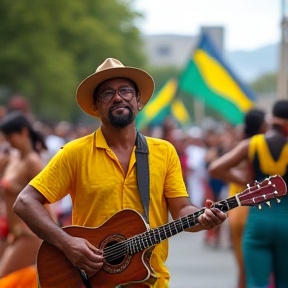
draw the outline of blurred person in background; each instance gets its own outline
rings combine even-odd
[[[0,183],[0,192],[5,208],[7,223],[7,244],[2,256],[0,263],[0,288],[14,288],[17,282],[18,287],[38,287],[33,285],[37,282],[36,271],[34,266],[37,252],[39,248],[41,241],[13,211],[12,207],[19,193],[29,182],[34,177],[42,170],[43,166],[42,160],[40,154],[42,150],[46,148],[42,135],[35,131],[26,117],[19,111],[15,111],[8,114],[0,123],[0,131],[4,134],[12,149],[5,152],[5,155],[1,155],[2,176]]]
[[[187,131],[188,137],[188,143],[185,152],[187,156],[187,171],[186,175],[187,189],[192,203],[201,208],[204,205],[205,193],[207,178],[207,170],[205,164],[205,159],[206,149],[204,145],[203,136],[203,131],[198,127],[192,127]]]
[[[47,152],[45,156],[45,160],[47,164],[54,156],[59,150],[60,148],[68,142],[68,135],[72,129],[72,125],[70,122],[64,121],[59,121],[52,129],[51,127],[50,132],[45,138],[45,142],[47,146]]]
[[[188,139],[186,134],[183,129],[179,128],[175,128],[177,129],[173,129],[172,134],[173,140],[174,138],[174,144],[173,144],[170,142],[175,148],[179,158],[181,166],[182,174],[185,185],[187,185],[188,169],[188,156],[186,152],[186,150],[188,143]],[[196,202],[195,205],[197,206]]]
[[[225,143],[226,139],[230,144],[230,133],[228,138],[223,136],[229,134],[224,131],[224,126],[219,126],[219,124],[214,123],[211,127],[207,128],[204,134],[204,139],[206,148],[206,152],[204,157],[206,172],[211,162],[223,155],[226,151],[226,147],[229,147]],[[215,202],[222,200],[222,193],[226,187],[226,183],[223,181],[212,176],[211,174],[207,173],[207,183],[205,191],[206,196],[205,198],[211,199]],[[219,247],[220,243],[220,227],[214,227],[216,228],[206,231],[205,236],[205,244],[210,247],[215,248]]]
[[[105,253],[101,247],[96,247],[81,235],[74,237],[57,226],[45,210],[43,204],[56,202],[70,193],[73,203],[72,224],[89,227],[98,227],[114,215],[123,212],[123,209],[132,209],[145,216],[144,210],[139,193],[137,182],[135,149],[138,141],[143,145],[143,136],[137,134],[135,123],[135,117],[151,98],[154,88],[154,80],[148,73],[138,68],[124,66],[118,59],[108,58],[97,68],[95,73],[86,78],[79,86],[77,90],[77,100],[80,107],[89,115],[101,119],[101,127],[91,134],[68,143],[62,148],[42,171],[20,193],[14,205],[14,210],[27,224],[36,233],[47,242],[61,250],[62,255],[69,259],[73,273],[77,275],[77,268],[85,274],[87,279],[100,274],[107,278],[103,264],[107,265],[104,259]],[[168,142],[161,139],[145,137],[149,150],[150,192],[149,221],[152,229],[168,222],[168,210],[175,220],[200,210],[190,203],[183,179],[179,159],[174,147]],[[142,283],[130,283],[128,287],[168,287],[170,275],[165,265],[168,254],[168,241],[164,241],[155,246],[151,256],[145,262],[153,267],[153,272],[144,279]],[[213,201],[206,201],[206,208],[198,218],[199,224],[192,227],[186,231],[195,232],[205,229],[210,229],[222,223],[226,218],[226,214],[215,208],[211,207]],[[125,230],[125,221],[129,223],[129,230],[132,224],[130,218],[122,220],[120,229]],[[128,269],[139,269],[135,262]],[[59,281],[59,275],[55,275],[55,282]],[[126,276],[131,274],[124,270]],[[62,181],[53,181],[57,178]],[[65,284],[69,279],[65,278]],[[146,172],[141,170],[137,173]],[[76,279],[77,283],[82,280]],[[130,281],[125,278],[126,283]]]
[[[176,122],[171,116],[165,118],[162,124],[162,134],[161,138],[169,142],[175,147],[176,144],[177,146],[177,138],[174,136],[177,136],[177,131],[176,133],[174,132],[178,130],[178,126]]]
[[[276,206],[276,201],[272,204],[271,208],[265,207],[260,211],[255,207],[249,207],[249,210],[243,234],[243,240],[242,242],[246,283],[247,288],[264,288],[269,287],[272,272],[273,274],[275,288],[283,288],[288,287],[288,275],[287,271],[288,261],[288,197],[283,197],[280,204]],[[235,183],[243,187],[247,183],[254,184],[254,180],[261,182],[269,176],[278,175],[282,176],[287,185],[288,181],[288,100],[279,100],[272,106],[272,116],[270,128],[263,134],[259,134],[247,139],[243,140],[233,149],[225,155],[211,164],[209,171],[213,176],[231,183]],[[243,161],[248,161],[249,165],[246,170],[234,169]]]
[[[7,243],[8,227],[6,213],[6,206],[3,198],[0,191],[0,262],[5,249]],[[4,172],[4,170],[8,162],[9,158],[9,154],[11,153],[9,145],[5,140],[5,138],[4,134],[0,132],[0,179],[1,179]]]
[[[187,184],[188,170],[188,156],[186,152],[186,150],[188,143],[188,139],[183,129],[179,128],[176,121],[171,116],[167,116],[164,120],[161,127],[161,131],[162,133],[158,137],[169,142],[173,145],[176,150],[177,153],[180,161],[182,173],[185,184],[186,186]],[[195,203],[194,204],[197,206]]]
[[[242,243],[242,238],[248,212],[248,206],[242,206],[235,209],[233,209],[228,212],[230,228],[231,234],[232,246],[235,256],[237,262],[238,270],[238,277],[237,288],[246,288],[244,268],[243,260]],[[235,143],[235,147],[241,140],[249,138],[257,134],[265,133],[267,129],[267,123],[265,119],[265,112],[259,109],[254,108],[248,111],[244,117],[244,125],[241,125],[241,132],[236,126],[236,130],[239,134],[239,139],[238,143]],[[240,185],[236,183],[229,183],[229,192],[228,197],[231,197],[247,188],[247,186]],[[223,156],[211,163],[210,168],[212,174],[217,179],[217,170],[222,169],[216,164],[223,165],[222,159],[226,156]],[[250,171],[249,163],[247,159],[244,159],[236,168],[244,174],[246,170]],[[220,179],[226,182],[226,179]]]
[[[0,122],[7,114],[7,110],[6,106],[2,105],[0,105]]]
[[[10,113],[14,111],[18,111],[22,112],[25,116],[30,122],[34,122],[35,121],[35,117],[34,116],[31,112],[30,104],[28,100],[23,96],[20,94],[16,94],[11,96],[7,102],[6,108],[8,113]]]

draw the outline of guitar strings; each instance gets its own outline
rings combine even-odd
[[[141,241],[140,237],[138,240],[137,237],[138,237],[142,236],[140,235],[149,234],[145,232],[144,233],[137,235],[137,236],[122,242],[118,242],[118,243],[113,245],[106,248],[104,248],[104,256],[106,259],[107,260],[112,261],[117,259],[126,255],[129,250],[129,244],[135,242],[137,246],[137,248],[139,247],[138,244],[140,244],[140,249],[142,244],[140,241]],[[142,239],[143,242],[148,239],[151,241],[151,237],[148,236],[150,235],[145,235]],[[143,249],[141,249],[137,252],[139,252]],[[143,251],[145,249],[144,247]],[[108,252],[106,251],[109,250]]]
[[[148,247],[154,245],[159,242],[160,239],[162,238],[161,233],[162,232],[162,236],[167,236],[164,234],[167,234],[164,229],[158,229],[159,227],[157,228],[149,231],[145,231],[145,232],[131,238],[108,247],[104,248],[104,256],[105,256],[111,260],[110,256],[116,256],[112,258],[114,260],[120,257],[125,255],[128,252],[130,243],[131,244],[136,244],[135,250],[137,251],[136,253],[147,248],[145,242],[148,244]],[[155,236],[155,231],[157,230],[161,231],[159,232],[157,234],[159,238],[158,240]],[[176,227],[175,230],[176,232]],[[139,249],[140,246],[140,251]],[[143,249],[141,248],[144,247]]]
[[[118,242],[118,243],[104,248],[104,256],[107,260],[112,261],[117,259],[126,255],[129,250],[129,245],[135,243],[136,245],[136,253],[156,244],[167,238],[167,234],[170,233],[169,237],[174,235],[179,232],[181,232],[186,229],[192,226],[192,225],[184,229],[182,222],[182,220],[186,219],[189,226],[189,219],[194,223],[197,218],[203,213],[205,209],[202,209],[191,215],[188,215],[172,222],[175,225],[173,226],[169,223],[154,229],[150,230],[128,239],[122,242]],[[159,237],[159,241],[155,235],[156,232]],[[148,244],[148,247],[145,246],[145,240]],[[177,224],[179,225],[177,230]],[[162,235],[166,237],[162,238]],[[139,248],[138,244],[140,246],[140,250]],[[134,255],[133,251],[129,251],[133,253]],[[194,216],[197,214],[197,217]],[[148,241],[150,241],[150,245]],[[154,244],[153,239],[155,242]],[[162,232],[161,230],[162,227]],[[142,239],[142,244],[141,242]]]
[[[184,217],[173,222],[171,222],[175,224],[173,226],[169,223],[154,229],[150,230],[128,239],[122,242],[118,242],[118,243],[108,247],[104,248],[104,256],[107,260],[112,261],[124,256],[129,250],[129,244],[133,244],[133,241],[136,245],[136,253],[141,251],[160,242],[164,239],[168,238],[167,235],[172,236],[179,232],[183,231],[185,225],[182,224],[182,220],[187,217],[187,225],[191,221],[194,223],[197,218],[190,215]],[[148,247],[145,247],[145,240],[148,244]],[[157,240],[156,234],[159,238]],[[141,248],[143,244],[144,248]],[[189,225],[186,229],[190,227]],[[189,222],[189,219],[188,218],[191,218]],[[140,251],[139,248],[139,244],[140,246]],[[151,244],[150,246],[149,241]],[[178,229],[177,227],[178,224]],[[142,239],[142,244],[141,242]]]
[[[133,243],[133,240],[136,245],[140,244],[140,251],[138,246],[136,247],[137,251],[135,253],[139,252],[147,248],[156,244],[169,237],[174,235],[179,232],[181,232],[195,224],[195,220],[204,212],[204,208],[203,210],[197,211],[197,217],[195,217],[195,213],[192,215],[188,215],[172,222],[172,223],[168,223],[164,225],[149,231],[145,231],[144,233],[138,235],[123,242],[119,242],[111,246],[104,248],[104,256],[108,258],[111,261],[124,256],[127,254],[129,244]],[[183,222],[184,218],[187,221],[186,226]],[[148,244],[148,247],[145,247],[145,240]],[[155,237],[155,233],[160,238]],[[153,243],[152,239],[154,240],[156,239],[155,243]],[[151,245],[147,242],[150,241]],[[168,237],[167,234],[171,234]],[[144,245],[143,249],[141,245]],[[173,226],[170,225],[173,223]],[[142,239],[142,243],[140,242]]]

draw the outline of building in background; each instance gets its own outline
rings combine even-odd
[[[182,68],[186,64],[188,59],[191,55],[191,52],[197,43],[198,39],[198,36],[172,35],[166,34],[168,35],[144,35],[144,42],[146,46],[146,55],[147,53],[149,63],[154,66],[172,66],[178,68]]]
[[[189,60],[191,58],[192,52],[197,44],[199,39],[199,35],[194,36],[165,34],[163,35],[143,35],[146,48],[149,63],[154,66],[172,66],[178,68],[183,68]],[[215,43],[222,53],[224,50],[224,27],[204,26],[200,28],[200,35],[202,31],[208,33]]]

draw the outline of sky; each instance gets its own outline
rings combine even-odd
[[[134,4],[135,9],[144,15],[144,19],[138,22],[137,25],[143,34],[171,34],[190,35],[194,36],[198,34],[201,26],[223,26],[225,30],[224,33],[224,48],[229,51],[242,50],[252,50],[263,46],[280,42],[281,38],[282,0],[134,0]],[[288,1],[284,0],[287,4],[283,10],[288,11]]]

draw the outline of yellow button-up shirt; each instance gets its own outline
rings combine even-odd
[[[72,218],[72,224],[89,227],[96,227],[101,225],[113,215],[124,209],[133,209],[143,215],[144,211],[137,185],[136,170],[135,146],[131,155],[128,171],[126,175],[113,151],[109,148],[100,127],[95,133],[67,143],[54,157],[42,171],[29,183],[47,198],[50,203],[54,203],[69,194],[71,195],[73,205]],[[150,192],[149,220],[152,229],[168,222],[168,210],[165,198],[188,197],[182,175],[180,162],[175,149],[169,142],[159,139],[146,137],[149,150]],[[154,248],[151,258],[151,263],[159,278],[155,287],[168,287],[169,274],[167,269],[164,265],[168,254],[168,241],[165,240]]]

